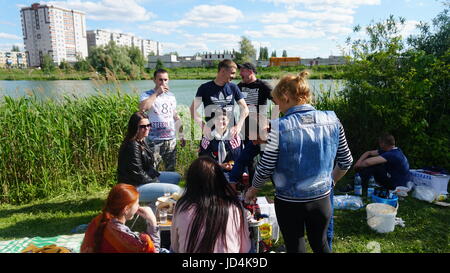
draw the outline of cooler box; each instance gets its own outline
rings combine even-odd
[[[410,172],[413,183],[418,186],[421,185],[427,186],[433,188],[434,191],[438,194],[444,194],[444,195],[448,194],[447,189],[450,176],[448,175],[443,174],[439,174],[435,175],[426,173],[421,169],[411,169]]]

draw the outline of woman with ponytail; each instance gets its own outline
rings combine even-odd
[[[346,141],[344,130],[334,111],[318,111],[310,104],[312,96],[307,79],[308,72],[304,71],[297,75],[288,75],[283,77],[272,92],[273,99],[284,116],[271,121],[271,131],[268,138],[268,143],[262,157],[257,166],[252,185],[247,192],[245,197],[246,201],[252,201],[266,181],[272,177],[275,187],[275,208],[277,219],[286,247],[287,252],[306,252],[305,243],[305,227],[311,247],[314,252],[331,252],[327,240],[327,230],[332,215],[330,197],[334,183],[344,176],[347,171],[351,166],[353,160]]]
[[[91,221],[85,234],[80,250],[81,253],[152,253],[159,252],[159,228],[156,222],[156,218],[152,210],[148,207],[139,207],[139,194],[135,187],[131,185],[122,183],[114,186],[109,193],[106,204],[101,213]],[[136,213],[147,221],[147,233],[142,233],[137,235],[130,230],[125,224],[126,220],[131,220]]]

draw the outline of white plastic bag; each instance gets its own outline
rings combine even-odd
[[[421,186],[416,186],[414,191],[412,195],[415,198],[421,200],[426,201],[431,203],[432,202],[437,198],[437,194],[435,192],[431,187],[425,186],[419,185]]]
[[[334,209],[343,209],[356,210],[361,208],[364,207],[364,204],[361,198],[362,197],[357,196],[347,195],[337,195],[333,197],[333,201]]]
[[[397,196],[406,197],[408,196],[408,192],[410,191],[410,188],[401,186],[398,186],[394,191]]]

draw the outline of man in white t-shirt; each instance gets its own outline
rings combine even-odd
[[[174,94],[169,90],[169,76],[167,71],[163,69],[159,69],[154,72],[154,80],[155,85],[154,89],[145,92],[141,94],[139,107],[140,111],[146,112],[149,117],[151,128],[148,136],[151,148],[155,157],[155,167],[156,169],[161,161],[164,161],[165,169],[167,171],[175,171],[176,159],[176,130],[178,129],[182,147],[186,144],[183,135],[183,130],[180,118],[176,110],[176,99]]]

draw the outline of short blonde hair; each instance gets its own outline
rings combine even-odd
[[[282,77],[271,93],[272,97],[275,97],[280,99],[283,98],[288,97],[298,102],[304,102],[309,103],[311,100],[311,93],[309,85],[307,78],[310,73],[305,70],[296,75],[292,75],[290,74]]]

